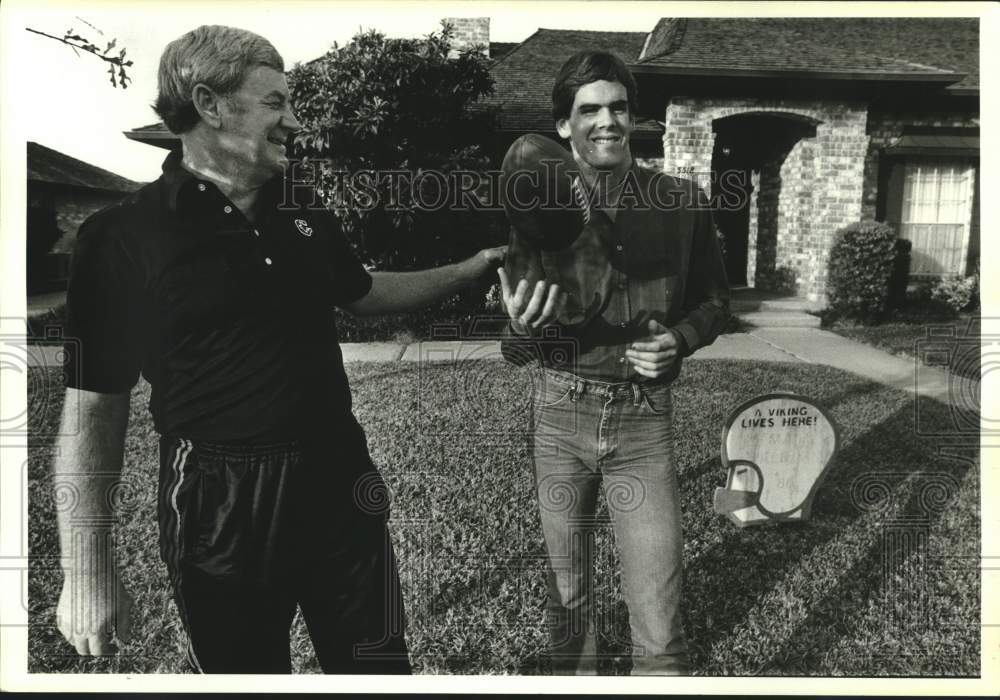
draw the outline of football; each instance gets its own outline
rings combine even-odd
[[[508,220],[517,232],[540,250],[553,251],[564,249],[573,244],[579,236],[590,216],[587,197],[579,179],[579,170],[570,152],[552,139],[536,134],[529,134],[516,139],[506,153],[501,168],[501,201]]]

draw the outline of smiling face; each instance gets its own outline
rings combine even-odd
[[[569,140],[574,157],[583,170],[620,172],[632,165],[628,139],[632,128],[632,116],[629,111],[627,91],[624,85],[616,81],[598,80],[581,86],[576,92],[569,117],[558,121],[556,125],[559,136]]]
[[[290,164],[286,151],[291,136],[302,128],[291,109],[287,82],[283,73],[267,66],[259,66],[250,71],[238,90],[222,100],[220,129],[218,135],[219,147],[224,151],[227,161],[234,171],[233,176],[248,185],[261,184],[282,171]]]

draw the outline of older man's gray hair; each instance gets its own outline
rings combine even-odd
[[[190,130],[197,124],[199,117],[192,101],[192,91],[200,82],[223,96],[236,92],[251,69],[262,65],[284,72],[284,61],[273,45],[265,38],[247,30],[219,25],[203,25],[185,34],[167,45],[161,57],[158,78],[158,94],[154,109],[172,133],[180,134]]]

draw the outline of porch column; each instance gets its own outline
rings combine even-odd
[[[715,136],[713,132],[711,119],[704,109],[699,108],[694,99],[685,97],[674,97],[668,105],[665,116],[665,132],[663,137],[664,155],[663,169],[666,173],[694,180],[708,196],[711,192],[711,167]]]
[[[813,219],[809,237],[803,242],[804,251],[810,258],[809,272],[802,288],[810,301],[825,302],[828,259],[836,232],[844,226],[861,220],[863,203],[864,167],[869,138],[866,132],[867,111],[865,105],[846,106],[817,127],[817,148],[815,188],[813,192]]]

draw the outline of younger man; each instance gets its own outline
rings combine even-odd
[[[580,172],[599,204],[576,243],[562,251],[540,251],[514,230],[505,269],[498,271],[512,328],[503,348],[511,362],[528,356],[524,349],[538,347],[544,371],[534,394],[533,456],[542,526],[549,559],[548,612],[553,669],[560,673],[594,673],[596,659],[592,617],[592,528],[599,486],[603,483],[622,565],[624,597],[629,610],[635,674],[680,675],[690,671],[681,613],[682,535],[676,464],[672,456],[672,382],[680,373],[681,359],[715,340],[727,318],[729,291],[712,218],[695,183],[637,168],[628,147],[636,107],[636,82],[623,62],[609,52],[585,51],[572,56],[559,71],[552,94],[553,114],[559,135],[568,141]],[[563,289],[542,279],[532,290],[523,278],[513,287],[512,281],[540,265],[547,276],[561,280]],[[576,342],[576,357],[568,358],[564,342],[553,343],[542,328],[559,323],[561,336]]]

